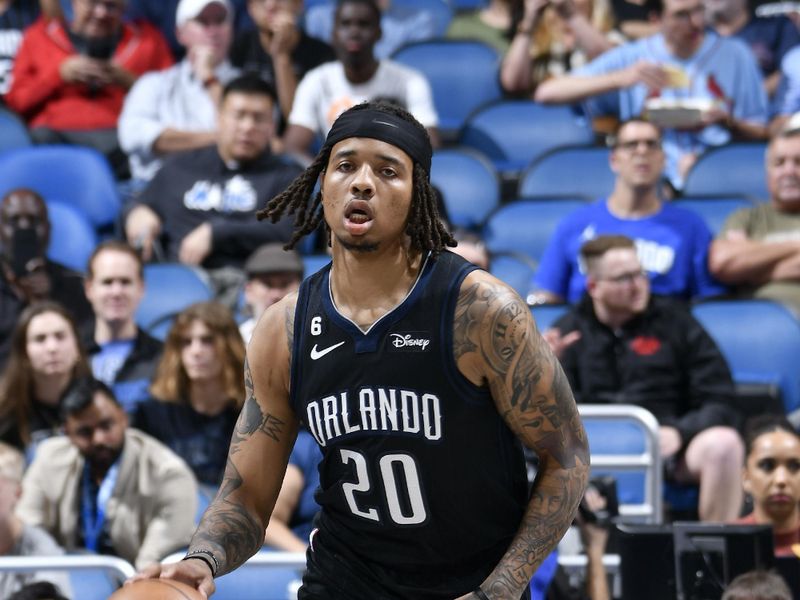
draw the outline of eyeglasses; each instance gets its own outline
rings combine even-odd
[[[647,152],[651,152],[656,150],[661,149],[662,145],[660,139],[649,138],[651,139],[640,139],[624,141],[620,141],[616,143],[615,148],[623,150],[627,152],[632,152],[639,148],[642,144]]]
[[[612,277],[602,277],[597,279],[607,281],[616,284],[630,284],[648,278],[647,272],[644,270],[638,270],[625,273]]]
[[[688,9],[677,11],[671,14],[666,14],[664,15],[677,21],[687,22],[694,18],[705,16],[705,8],[701,5]]]

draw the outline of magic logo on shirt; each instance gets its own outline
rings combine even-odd
[[[183,198],[185,207],[190,210],[209,211],[215,211],[223,213],[242,212],[251,212],[255,210],[257,205],[257,193],[250,182],[239,174],[224,182],[197,181],[185,194]]]

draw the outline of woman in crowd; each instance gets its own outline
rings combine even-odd
[[[245,394],[243,379],[245,348],[236,323],[227,307],[214,301],[193,304],[178,315],[168,334],[161,359],[151,389],[153,398],[138,405],[132,425],[159,439],[184,459],[193,471],[202,487],[215,488],[219,485],[224,471],[229,443]]]
[[[614,18],[608,0],[519,0],[515,12],[516,16],[513,22],[514,36],[508,51],[503,58],[500,74],[502,87],[508,93],[531,97],[539,83],[552,77],[562,75],[584,64],[623,41],[623,37],[614,28]]]
[[[776,556],[795,556],[792,546],[800,544],[800,436],[783,416],[763,415],[748,421],[745,433],[746,454],[743,481],[744,490],[752,498],[753,508],[751,513],[736,522],[744,524],[771,524],[774,530],[775,550]]]
[[[0,386],[0,440],[24,451],[30,461],[37,442],[60,432],[59,407],[60,399],[75,379],[92,375],[80,342],[75,323],[67,310],[57,303],[50,301],[43,301],[30,306],[22,312],[12,336],[12,346]]]

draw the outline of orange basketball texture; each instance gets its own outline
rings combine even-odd
[[[122,587],[110,596],[108,600],[203,600],[201,593],[188,585],[176,580],[166,579],[148,579],[138,581]]]

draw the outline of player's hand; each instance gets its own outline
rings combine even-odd
[[[669,74],[661,65],[647,61],[641,60],[628,67],[622,71],[622,75],[623,87],[629,87],[633,85],[641,83],[651,89],[660,89],[669,87],[670,81]]]
[[[676,454],[682,446],[683,442],[681,434],[675,427],[667,426],[661,426],[659,429],[659,447],[662,458],[668,458]]]
[[[164,565],[157,563],[148,565],[126,581],[125,585],[141,580],[162,578],[178,580],[195,588],[207,598],[216,591],[210,567],[203,560],[183,560],[172,564]]]
[[[153,252],[153,244],[161,228],[161,222],[157,214],[151,209],[144,205],[140,205],[135,208],[129,213],[125,223],[125,230],[128,243],[133,247],[139,250],[142,260],[146,262],[152,258]]]
[[[210,223],[203,223],[185,236],[180,245],[178,259],[185,264],[195,266],[200,265],[210,253],[212,248],[212,229]]]
[[[580,339],[581,335],[580,331],[573,331],[563,336],[562,336],[559,328],[551,328],[543,332],[542,336],[548,344],[554,355],[560,360],[562,357],[565,350]]]

